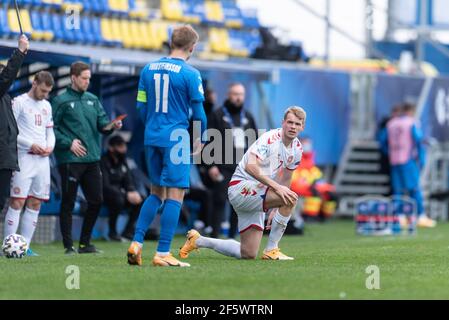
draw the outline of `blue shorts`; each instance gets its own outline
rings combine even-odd
[[[415,161],[411,160],[405,164],[399,165],[391,165],[391,182],[393,194],[404,194],[413,191],[417,190],[419,187],[419,170],[418,166]]]
[[[173,163],[170,156],[172,147],[145,146],[145,152],[147,168],[149,173],[150,180],[153,185],[164,187],[181,188],[189,188],[190,184],[190,157],[188,161],[182,161],[182,163]]]

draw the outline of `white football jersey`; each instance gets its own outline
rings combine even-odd
[[[13,110],[19,130],[19,137],[31,142],[39,145],[43,147],[47,147],[47,135],[46,130],[53,127],[52,109],[50,103],[46,100],[37,101],[33,99],[26,93],[15,98],[12,104]],[[22,145],[17,146],[24,151]]]
[[[263,173],[271,178],[276,180],[282,169],[295,170],[298,166],[302,157],[302,147],[298,138],[295,138],[292,142],[290,146],[286,147],[282,141],[282,128],[278,128],[264,133],[248,150],[240,162],[233,176],[232,180],[250,180],[257,181],[256,179],[246,172],[245,168],[248,162],[250,153],[255,155],[261,160]]]

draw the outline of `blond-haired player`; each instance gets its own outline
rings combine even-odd
[[[18,159],[20,171],[15,172],[11,182],[11,201],[5,219],[5,236],[17,232],[22,209],[26,205],[22,218],[21,233],[25,238],[29,247],[32,238],[35,230],[42,201],[50,200],[50,167],[49,156],[53,151],[55,144],[55,136],[53,130],[52,107],[46,99],[54,86],[54,80],[50,72],[42,71],[36,74],[30,91],[15,98],[13,102],[13,110],[19,130],[18,141]],[[26,255],[37,255],[29,248]]]
[[[187,240],[179,253],[181,258],[187,258],[191,251],[198,248],[209,248],[228,256],[245,259],[256,259],[263,234],[265,215],[267,211],[272,210],[268,219],[267,229],[271,229],[267,245],[263,252],[262,259],[277,260],[293,260],[293,258],[281,253],[278,244],[282,237],[297,201],[298,197],[296,193],[290,190],[290,185],[292,174],[299,164],[302,156],[302,148],[297,136],[305,127],[306,113],[302,108],[294,106],[289,108],[285,112],[282,127],[265,133],[250,147],[239,164],[230,182],[228,193],[229,200],[237,214],[241,242],[203,237],[195,230],[190,230],[187,235]]]

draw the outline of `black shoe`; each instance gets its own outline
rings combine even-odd
[[[97,249],[94,245],[80,245],[78,251],[79,254],[90,253],[102,253],[102,251]]]
[[[115,234],[111,234],[108,236],[110,241],[112,241],[121,242],[122,240],[122,239],[119,235]]]
[[[132,232],[126,232],[122,234],[122,238],[126,239],[127,240],[133,240],[134,236],[134,233]]]
[[[69,248],[66,248],[65,253],[67,255],[73,255],[77,253],[74,247],[73,246]]]

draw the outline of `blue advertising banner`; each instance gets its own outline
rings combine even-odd
[[[433,80],[433,84],[421,116],[421,121],[422,129],[426,138],[432,137],[441,142],[449,141],[449,78],[437,78]]]
[[[413,103],[417,103],[424,84],[424,78],[414,78],[384,74],[379,74],[377,77],[377,81],[375,89],[375,93],[376,121],[378,123],[384,118],[389,116],[394,105],[407,101]]]
[[[302,135],[307,136],[311,138],[316,152],[316,160],[318,165],[327,164],[338,164],[342,151],[347,141],[350,115],[350,76],[348,73],[310,70],[282,70],[276,88],[274,96],[271,103],[271,112],[275,123],[280,125],[286,108],[295,105],[303,107],[307,113],[306,127]]]

